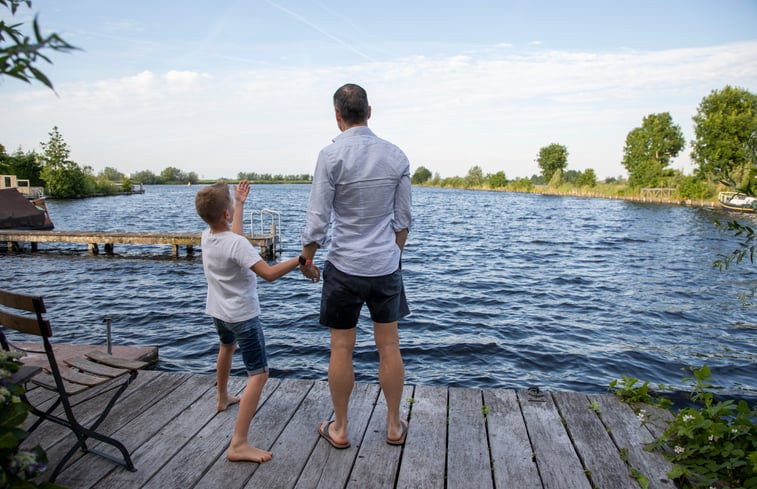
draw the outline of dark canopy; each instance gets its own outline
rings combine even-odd
[[[43,229],[52,229],[53,225],[47,218],[45,210],[39,208],[32,202],[26,198],[14,188],[0,189],[0,229],[18,229],[22,230]]]

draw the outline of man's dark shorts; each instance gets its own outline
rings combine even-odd
[[[320,313],[320,323],[331,328],[340,329],[351,329],[356,327],[361,309],[364,303],[368,306],[372,320],[377,323],[390,323],[396,321],[410,313],[406,298],[400,268],[391,274],[377,277],[363,277],[351,275],[341,272],[327,260],[323,268],[323,283]]]

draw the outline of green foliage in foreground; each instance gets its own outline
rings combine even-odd
[[[8,76],[29,83],[35,80],[40,82],[49,88],[53,89],[52,83],[48,78],[37,66],[41,60],[52,64],[50,58],[43,52],[49,50],[63,52],[71,51],[80,49],[67,42],[55,33],[44,36],[35,16],[32,22],[32,35],[23,34],[20,29],[25,22],[9,23],[0,19],[0,76]],[[31,0],[0,0],[0,4],[10,10],[11,16],[15,16],[19,7],[23,4],[30,8],[32,4]]]
[[[748,489],[757,487],[757,406],[750,407],[744,399],[738,402],[731,400],[717,401],[711,391],[714,387],[708,383],[711,372],[704,364],[700,369],[690,367],[693,377],[682,380],[693,385],[691,399],[695,406],[681,409],[674,413],[674,418],[662,435],[650,445],[650,449],[661,451],[673,464],[673,470],[667,475],[685,489],[716,488]],[[637,387],[638,380],[624,377],[622,387],[614,380],[610,386],[620,398],[627,402],[655,402],[648,390],[647,381]],[[639,418],[644,422],[642,412]]]
[[[43,482],[38,485],[33,480],[46,469],[47,460],[45,452],[39,445],[29,450],[20,448],[21,442],[29,435],[22,427],[30,409],[29,405],[23,402],[20,397],[23,391],[22,386],[6,383],[9,376],[18,370],[20,363],[18,353],[0,350],[0,487],[17,489],[38,488],[51,489],[61,487],[48,482]]]
[[[744,225],[735,220],[728,222],[724,224],[715,219],[715,223],[722,232],[732,233],[734,237],[743,239],[738,245],[737,249],[733,251],[728,255],[719,254],[719,259],[713,262],[713,268],[718,268],[720,271],[727,270],[732,263],[739,264],[744,258],[748,257],[750,262],[754,264],[754,230],[750,226]]]

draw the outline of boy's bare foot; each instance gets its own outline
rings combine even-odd
[[[224,399],[219,398],[217,406],[217,412],[221,412],[226,410],[230,405],[235,404],[240,402],[241,398],[234,396],[228,396]]]
[[[248,444],[238,447],[229,446],[227,453],[227,459],[232,462],[247,461],[261,463],[268,461],[272,459],[272,453],[270,452],[259,449]]]

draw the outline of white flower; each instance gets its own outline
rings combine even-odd
[[[708,439],[710,442],[714,442],[715,440],[715,436],[716,435],[713,434],[709,435]]]
[[[640,420],[638,421],[644,422],[646,413],[646,410],[642,409],[641,409],[637,415],[637,418]]]
[[[679,446],[675,446],[674,450],[676,454],[680,454],[684,453],[685,449],[684,448]]]
[[[682,418],[682,419],[684,422],[688,422],[693,420],[695,419],[694,416],[690,415],[684,415]]]
[[[732,428],[731,431],[731,433],[736,434],[738,434],[739,431],[738,428]]]

